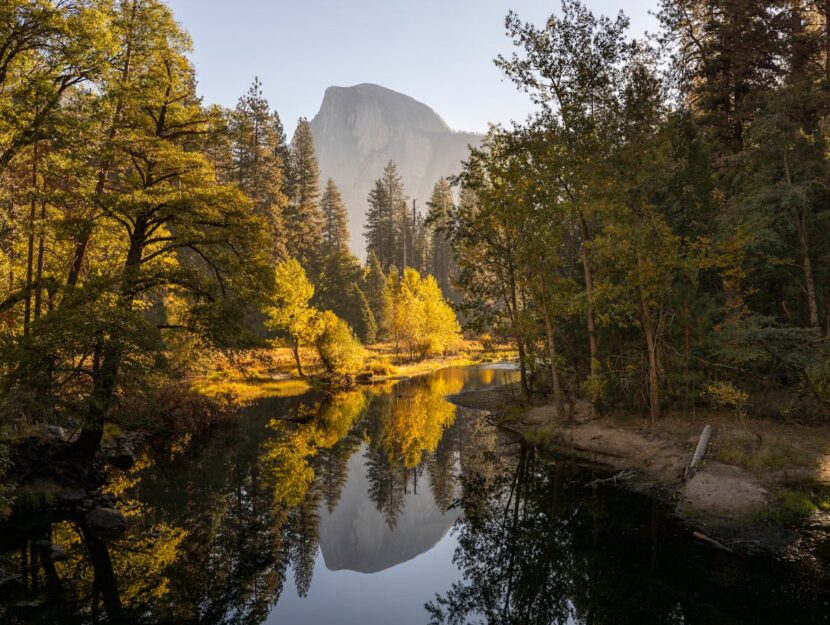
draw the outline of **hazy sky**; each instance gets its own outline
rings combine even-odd
[[[511,83],[504,81],[491,59],[512,49],[504,32],[504,16],[511,7],[523,18],[540,23],[560,5],[556,0],[167,0],[177,18],[194,37],[194,58],[200,84],[199,90],[206,102],[232,106],[258,74],[266,97],[279,112],[290,136],[298,116],[314,117],[326,87],[372,82],[405,93],[431,106],[456,130],[486,131],[487,123],[523,119],[530,110],[526,95],[516,91]],[[648,11],[654,8],[657,0],[586,0],[595,13],[615,14],[622,9],[632,20],[632,33],[638,36],[657,27]]]

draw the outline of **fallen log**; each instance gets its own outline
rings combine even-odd
[[[713,429],[711,425],[707,424],[703,429],[693,456],[691,461],[684,471],[683,481],[685,482],[691,479],[699,469],[705,457],[713,434]]]
[[[728,547],[716,540],[697,531],[693,531],[693,538],[698,541],[720,550],[732,553],[733,551]]]

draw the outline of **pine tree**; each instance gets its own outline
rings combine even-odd
[[[299,261],[312,277],[316,277],[320,270],[323,238],[323,217],[320,205],[319,170],[310,123],[303,117],[299,121],[291,144],[287,170],[289,203],[286,210],[285,223],[286,237],[288,253]]]
[[[407,265],[406,250],[407,200],[402,180],[393,161],[389,161],[384,170],[382,177],[376,181],[368,197],[369,206],[366,219],[365,234],[368,252],[373,252],[377,257],[384,271],[394,264],[402,266]]]
[[[321,202],[321,206],[323,217],[323,254],[327,257],[341,253],[348,252],[349,239],[348,226],[348,215],[340,193],[333,180],[329,177]]]
[[[387,288],[387,277],[376,254],[370,250],[365,270],[365,275],[363,291],[369,307],[374,316],[376,324],[376,336],[380,339],[385,337],[388,326],[388,303],[386,294]]]
[[[451,293],[450,277],[453,270],[453,259],[452,252],[447,235],[448,220],[453,208],[453,202],[452,191],[448,181],[442,177],[435,185],[429,203],[428,201],[429,211],[427,222],[430,227],[431,241],[428,272],[434,276],[444,296],[449,298]]]
[[[373,343],[376,336],[376,321],[361,287],[363,271],[358,260],[347,250],[327,256],[317,283],[317,288],[314,302],[319,309],[329,309],[348,323],[363,343]]]
[[[284,175],[286,151],[285,136],[279,115],[270,109],[269,103],[263,96],[260,80],[256,77],[247,94],[240,99],[231,117],[230,130],[233,154],[233,178],[253,203],[254,211],[267,219],[270,227],[270,237],[273,242],[272,257],[276,259],[285,255],[285,238],[283,216],[287,203]]]
[[[781,63],[775,60],[783,39],[779,30],[772,25],[784,23],[786,7],[778,0],[662,0],[658,16],[663,25],[665,41],[677,47],[678,53],[673,57],[676,73],[699,114],[699,120],[714,142],[730,152],[737,152],[743,147],[747,128],[753,111],[758,103],[759,92],[773,83],[782,72]]]

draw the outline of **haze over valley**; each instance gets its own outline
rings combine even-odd
[[[326,91],[320,109],[310,122],[320,166],[321,179],[333,178],[340,190],[348,210],[352,249],[363,257],[363,230],[368,196],[373,184],[389,161],[395,162],[410,200],[416,200],[418,208],[424,211],[436,180],[458,174],[471,146],[477,147],[484,135],[453,131],[433,109],[411,97],[374,84],[361,84],[350,87],[329,87]]]

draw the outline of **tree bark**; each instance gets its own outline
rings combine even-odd
[[[304,373],[302,369],[301,359],[299,349],[299,341],[295,340],[292,348],[292,352],[294,356],[297,369],[299,377],[303,378],[305,377]]]
[[[590,374],[593,384],[596,384],[600,373],[599,368],[598,343],[596,333],[594,310],[593,275],[587,246],[590,241],[588,227],[584,217],[580,212],[579,219],[581,234],[580,254],[583,267],[587,303],[586,318],[589,340]],[[591,396],[591,406],[592,414],[596,413],[598,399],[596,389],[592,385]]]
[[[93,387],[90,397],[87,418],[76,445],[77,449],[87,458],[92,458],[98,450],[103,433],[103,426],[113,400],[123,356],[122,338],[118,336],[118,330],[113,328],[108,339],[102,342],[95,361],[101,363],[93,368]],[[139,216],[136,220],[126,258],[121,289],[121,305],[124,311],[130,311],[133,305],[135,284],[138,277],[146,243],[148,222],[146,217]]]
[[[800,206],[798,210],[793,209],[791,213],[794,220],[799,239],[802,259],[802,268],[804,276],[810,327],[819,328],[819,318],[815,282],[809,248],[809,237],[807,229],[807,221],[804,208]],[[793,183],[787,150],[785,147],[783,155],[784,170],[787,184],[792,190]]]
[[[825,80],[825,88],[830,89],[830,0],[824,0],[823,7],[824,20],[825,24],[824,38],[825,58],[824,62]]]
[[[560,416],[563,414],[562,405],[562,394],[558,369],[554,330],[551,315],[547,303],[547,298],[543,298],[543,313],[549,350],[549,355],[551,363],[551,378],[553,399]]]
[[[640,299],[642,326],[646,344],[649,367],[649,396],[650,420],[653,425],[662,415],[660,391],[660,369],[657,348],[657,342],[651,317],[649,313],[647,300],[641,283],[638,288]]]
[[[43,284],[42,283],[45,245],[44,236],[42,231],[38,238],[38,247],[36,267],[34,307],[34,319],[37,320],[41,317]],[[41,229],[44,226],[46,217],[46,202],[44,198],[41,202]]]
[[[530,391],[528,384],[528,381],[526,367],[526,352],[524,344],[521,339],[517,339],[517,347],[519,358],[520,382],[523,393],[528,398]]]
[[[799,221],[799,238],[801,247],[803,272],[805,277],[807,299],[809,316],[809,323],[811,327],[819,328],[819,318],[815,282],[809,250],[809,245],[803,215]]]
[[[36,215],[37,197],[38,163],[38,144],[36,141],[33,145],[31,176],[31,191],[32,195],[30,207],[28,240],[24,314],[24,336],[28,336],[30,328],[32,305],[33,268],[34,260],[34,244],[35,238],[34,231],[34,227]]]

